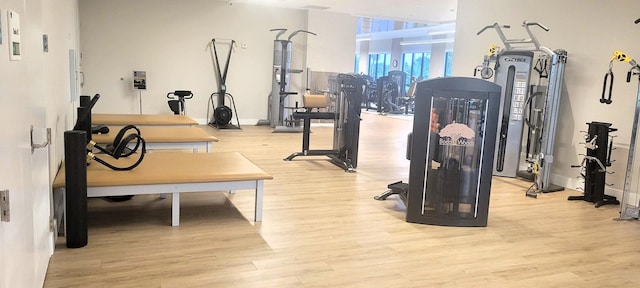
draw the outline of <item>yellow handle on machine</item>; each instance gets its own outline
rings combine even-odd
[[[491,44],[489,48],[488,53],[487,55],[489,56],[493,56],[495,54],[499,51],[500,47],[494,44]]]
[[[633,59],[625,53],[619,50],[615,50],[612,57],[612,61],[626,62],[630,62],[634,60]]]

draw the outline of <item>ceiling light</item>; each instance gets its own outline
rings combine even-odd
[[[426,40],[408,41],[404,41],[400,42],[401,47],[402,46],[415,45],[437,44],[442,43],[453,43],[455,39],[449,38],[444,38],[442,39],[434,39]]]
[[[435,35],[440,35],[451,34],[455,33],[455,30],[448,30],[444,31],[438,31],[428,32],[428,35],[434,36]]]

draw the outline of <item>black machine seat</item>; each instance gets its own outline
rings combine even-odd
[[[193,93],[188,90],[175,90],[177,91],[169,92],[167,95],[168,100],[168,104],[170,108],[174,113],[176,115],[184,114],[185,108],[185,99],[190,99],[193,97]]]

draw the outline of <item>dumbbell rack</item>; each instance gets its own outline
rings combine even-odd
[[[581,175],[584,179],[584,196],[569,196],[567,200],[583,200],[589,202],[594,203],[596,208],[608,204],[618,205],[619,201],[613,196],[605,195],[604,191],[606,184],[606,174],[610,173],[606,168],[611,166],[611,158],[612,144],[609,133],[617,131],[617,129],[611,127],[612,123],[595,122],[587,123],[589,128],[585,137],[586,142],[585,147],[587,151],[581,164],[572,166],[575,168],[581,168]]]

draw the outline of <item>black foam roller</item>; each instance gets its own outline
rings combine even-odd
[[[87,203],[87,193],[86,136],[86,132],[74,130],[72,131],[65,131],[64,135],[65,157],[65,185],[66,195],[65,199],[66,211],[66,246],[69,248],[80,248],[86,246],[88,242]]]

